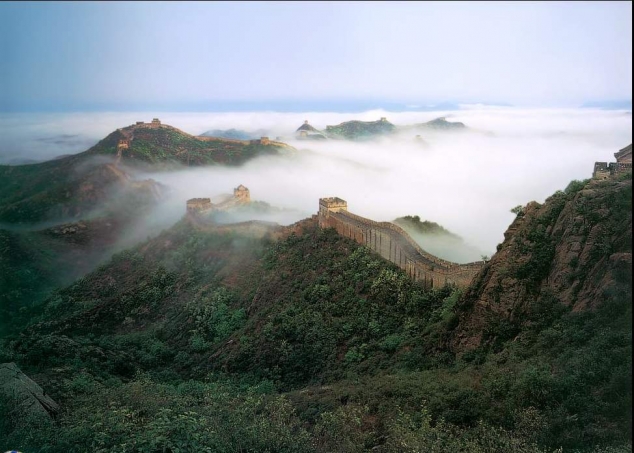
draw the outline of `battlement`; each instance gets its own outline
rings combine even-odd
[[[334,228],[341,235],[352,239],[359,243],[368,247],[400,267],[412,278],[417,281],[421,281],[424,285],[434,287],[450,284],[466,287],[484,265],[483,261],[465,264],[454,263],[437,257],[425,251],[400,227],[389,222],[378,222],[358,216],[347,211],[347,203],[339,197],[319,199],[318,225],[322,228]]]
[[[347,202],[341,198],[335,197],[329,197],[325,198],[319,198],[319,213],[320,219],[324,219],[328,217],[331,212],[347,211]],[[322,223],[319,224],[322,226]]]
[[[245,185],[240,185],[236,188],[234,188],[233,195],[234,193],[234,198],[243,202],[250,202],[250,194],[249,189],[244,186]]]
[[[118,142],[117,146],[117,150],[129,149],[130,144],[130,140],[128,139],[120,139]]]
[[[253,145],[267,145],[271,144],[270,138],[265,136],[264,136],[259,139],[250,140],[249,143]]]
[[[137,121],[135,123],[132,127],[133,131],[134,129],[143,128],[156,129],[164,127],[171,128],[173,127],[169,126],[164,126],[161,122],[159,118],[153,118],[151,122]]]
[[[187,212],[198,213],[206,211],[211,210],[213,206],[211,202],[210,198],[195,198],[187,200],[186,205]]]
[[[632,143],[624,148],[615,153],[614,156],[618,164],[619,163],[632,163]]]
[[[186,205],[186,210],[188,214],[199,214],[211,211],[221,211],[230,209],[242,205],[251,203],[249,189],[243,185],[239,185],[238,187],[234,188],[232,197],[220,203],[216,204],[211,203],[210,198],[195,198],[187,200]]]
[[[616,162],[595,162],[592,178],[600,180],[605,179],[624,173],[632,171],[632,146],[631,144],[614,154]]]

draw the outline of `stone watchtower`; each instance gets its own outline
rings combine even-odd
[[[347,202],[344,200],[337,197],[332,197],[328,198],[319,198],[319,211],[318,215],[319,223],[320,227],[327,227],[327,220],[331,212],[347,211]]]
[[[155,128],[159,128],[161,125],[161,121],[157,118],[153,118],[151,123],[151,127]]]
[[[270,140],[269,137],[264,136],[259,139],[253,139],[248,142],[252,145],[268,145],[270,144]]]
[[[234,198],[244,203],[249,203],[250,201],[250,193],[248,187],[247,189],[244,185],[240,185],[236,188],[234,188]]]
[[[130,141],[127,139],[120,139],[118,142],[117,146],[117,150],[120,151],[125,149],[129,149]]]
[[[606,179],[619,174],[632,171],[632,144],[631,144],[614,154],[616,162],[595,162],[593,174],[593,179]]]
[[[595,162],[594,169],[592,177],[595,179],[607,179],[609,178],[611,174],[610,169],[607,162]]]

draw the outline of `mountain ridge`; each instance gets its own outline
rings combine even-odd
[[[203,403],[194,403],[177,388],[220,389],[240,394],[264,391],[263,401],[287,401],[286,426],[305,426],[289,439],[306,436],[312,441],[298,451],[335,451],[342,442],[355,451],[402,451],[405,440],[420,450],[548,452],[563,446],[567,451],[605,451],[605,448],[626,448],[631,426],[627,423],[628,401],[631,401],[631,261],[621,259],[624,253],[631,257],[631,174],[607,181],[575,181],[540,205],[530,202],[507,231],[505,241],[464,293],[447,287],[429,290],[412,282],[403,271],[333,229],[318,228],[315,217],[286,228],[279,238],[250,238],[226,226],[198,231],[192,224],[181,222],[155,238],[115,256],[108,264],[55,294],[40,310],[39,318],[0,351],[27,373],[38,376],[38,383],[65,409],[64,423],[52,441],[62,450],[68,441],[83,445],[93,442],[66,427],[97,423],[110,409],[108,401],[121,400],[125,411],[145,410],[146,418],[138,422],[122,421],[127,439],[141,442],[147,429],[155,435],[173,436],[154,423],[160,413],[149,396],[158,391],[174,416],[162,413],[170,428],[186,410],[196,419],[195,426],[209,426],[219,413],[234,417],[241,411],[206,413]],[[586,276],[577,274],[568,254],[582,229],[588,233],[579,253],[577,266],[593,269]],[[608,290],[595,304],[574,303],[575,298],[561,299],[568,289],[578,285],[577,303]],[[116,428],[104,424],[103,445],[119,446]],[[353,431],[324,428],[323,419],[342,420]],[[229,442],[211,434],[218,431],[202,430],[204,442]],[[260,448],[273,448],[265,433],[257,430]],[[570,268],[570,280],[553,278],[564,265]],[[235,428],[252,425],[252,417],[233,419]],[[146,402],[138,408],[128,401],[131,393]],[[259,406],[265,417],[272,416],[271,406]],[[585,294],[595,278],[604,283]],[[423,407],[423,425],[413,421]],[[243,408],[240,398],[230,405]]]

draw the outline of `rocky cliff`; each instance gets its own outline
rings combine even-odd
[[[594,310],[601,305],[623,298],[631,298],[632,247],[631,174],[620,178],[603,181],[574,181],[563,191],[558,192],[546,200],[543,206],[533,201],[523,208],[505,234],[505,241],[498,246],[498,251],[476,277],[459,304],[459,324],[452,341],[452,346],[458,353],[514,338],[525,327],[541,322],[545,314],[564,310],[581,311]]]

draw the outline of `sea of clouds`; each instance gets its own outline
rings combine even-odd
[[[196,197],[212,197],[229,192],[240,183],[250,188],[252,198],[286,210],[276,217],[268,215],[262,218],[287,224],[316,213],[319,197],[336,196],[347,200],[350,212],[380,221],[388,221],[404,215],[419,215],[421,219],[436,222],[461,237],[479,253],[491,255],[514,217],[510,209],[533,200],[541,202],[557,190],[563,190],[571,180],[590,178],[594,161],[611,161],[614,153],[632,142],[631,112],[619,110],[577,109],[523,109],[507,107],[464,106],[460,110],[437,112],[390,112],[376,110],[360,113],[288,113],[266,112],[214,113],[128,113],[0,114],[0,164],[49,159],[86,150],[115,129],[154,117],[194,135],[213,129],[267,130],[272,139],[280,136],[298,152],[278,156],[257,158],[240,167],[214,167],[187,169],[137,176],[143,178],[150,177],[170,187],[171,196],[156,213],[154,221],[159,227],[167,227],[183,216],[185,199]],[[319,129],[348,120],[374,121],[384,116],[397,126],[425,122],[441,116],[465,123],[469,129],[462,132],[406,131],[395,136],[367,142],[325,141],[297,141],[293,132],[306,120]],[[419,133],[428,146],[414,140]]]

